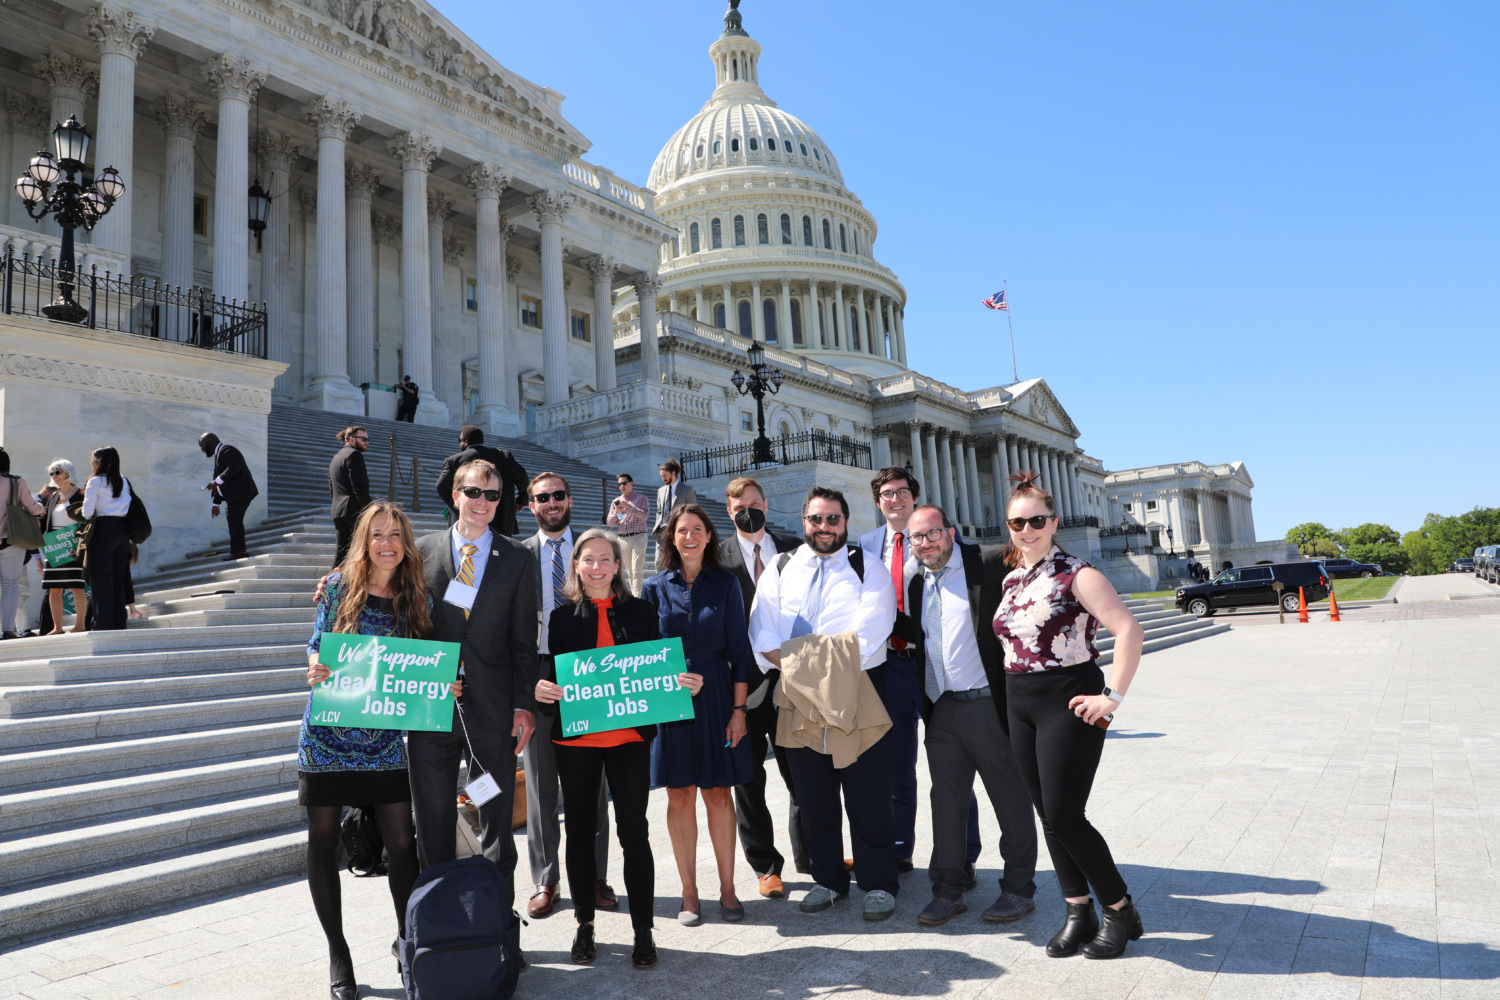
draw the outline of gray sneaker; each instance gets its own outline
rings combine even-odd
[[[917,918],[919,923],[930,926],[941,925],[951,918],[966,911],[967,905],[965,897],[961,895],[955,899],[948,899],[941,897],[934,897],[921,912]]]
[[[821,885],[815,885],[813,889],[806,893],[799,903],[799,908],[802,912],[809,913],[819,912],[828,909],[836,902],[848,899],[848,892],[836,893],[830,889]]]
[[[863,910],[864,919],[870,921],[884,920],[891,916],[895,907],[895,898],[889,893],[882,890],[872,890],[866,894]]]
[[[1020,919],[1036,909],[1033,898],[1020,896],[1003,891],[1001,896],[989,907],[983,911],[982,918],[987,921],[999,923],[1012,922]]]

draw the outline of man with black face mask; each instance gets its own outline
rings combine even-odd
[[[739,835],[746,858],[758,877],[760,894],[769,898],[783,898],[785,891],[780,877],[785,860],[774,844],[773,822],[765,798],[766,780],[765,760],[768,747],[773,748],[778,766],[790,796],[788,828],[796,870],[806,875],[811,870],[801,831],[797,801],[784,748],[772,745],[778,716],[771,695],[780,673],[773,668],[747,696],[746,726],[755,766],[751,782],[734,787]],[[732,479],[725,491],[726,506],[737,527],[735,535],[720,542],[720,564],[738,577],[748,618],[762,572],[773,567],[779,553],[796,550],[801,540],[765,528],[767,504],[760,484],[751,477]]]

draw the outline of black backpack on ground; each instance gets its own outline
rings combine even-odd
[[[513,995],[523,960],[519,944],[520,924],[497,866],[482,855],[431,865],[416,879],[407,907],[405,936],[398,941],[407,1000],[507,1000]]]
[[[341,840],[348,854],[347,870],[359,877],[388,876],[388,862],[382,834],[374,810],[368,807],[351,807],[341,823]]]

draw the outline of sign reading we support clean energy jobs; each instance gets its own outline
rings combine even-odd
[[[330,676],[313,688],[310,719],[312,724],[348,728],[446,732],[452,729],[454,700],[449,687],[458,675],[460,644],[393,637],[322,633],[318,662],[330,669]]]
[[[574,736],[656,723],[693,719],[694,713],[691,694],[677,680],[686,667],[680,638],[672,638],[608,647],[555,656],[557,683],[564,689],[560,709],[564,736]]]

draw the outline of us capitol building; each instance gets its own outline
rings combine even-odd
[[[708,52],[715,83],[707,101],[664,145],[643,187],[584,157],[591,143],[563,116],[563,95],[513,74],[421,0],[6,0],[0,8],[0,81],[9,125],[0,138],[0,161],[21,176],[56,124],[74,115],[93,132],[89,172],[115,165],[126,189],[78,246],[80,271],[94,276],[91,323],[72,326],[43,318],[36,304],[53,294],[60,235],[55,221],[34,222],[14,192],[0,206],[0,238],[10,249],[0,330],[0,426],[17,470],[34,476],[55,454],[112,434],[136,480],[185,495],[156,520],[201,522],[196,434],[205,427],[230,428],[262,484],[271,405],[305,406],[372,417],[394,415],[392,384],[408,373],[423,389],[417,422],[522,437],[650,485],[662,460],[682,456],[700,496],[718,498],[727,479],[753,468],[783,521],[814,482],[866,497],[871,467],[906,465],[972,538],[999,532],[1001,483],[1013,471],[1036,468],[1059,499],[1065,546],[1098,559],[1123,588],[1157,583],[1143,550],[1238,564],[1286,556],[1285,543],[1256,543],[1245,466],[1185,463],[1112,473],[1078,446],[1080,430],[1042,378],[965,391],[908,368],[905,286],[876,256],[877,218],[845,185],[837,156],[811,127],[773,102],[761,86],[761,46],[746,32],[735,0]],[[763,412],[773,460],[755,454],[756,404],[735,386],[753,346],[780,379]],[[851,532],[873,527],[871,505],[859,501]]]

